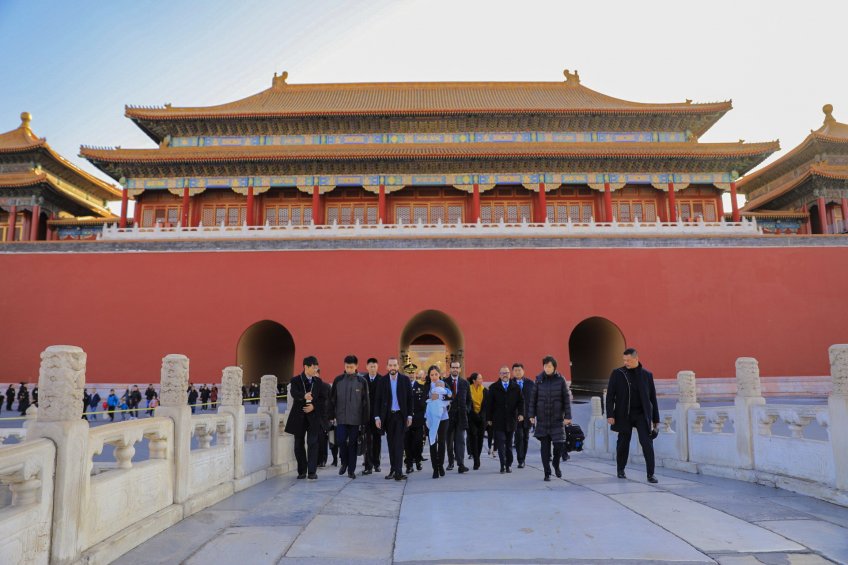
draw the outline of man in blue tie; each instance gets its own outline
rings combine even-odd
[[[414,406],[411,379],[407,376],[399,372],[399,363],[397,358],[391,356],[387,362],[388,374],[378,382],[376,395],[375,426],[379,429],[384,429],[387,436],[387,445],[390,461],[390,469],[385,478],[399,481],[407,479],[407,475],[403,474],[403,460],[404,432],[412,423]]]
[[[524,402],[519,385],[510,380],[510,368],[505,365],[499,371],[499,381],[490,386],[488,398],[487,413],[487,420],[494,433],[496,449],[499,455],[501,467],[500,473],[511,473],[511,467],[513,460],[512,442],[517,423],[523,423],[524,417]]]
[[[517,422],[515,435],[514,439],[515,443],[516,457],[519,469],[524,468],[529,441],[531,426],[529,419],[525,418]],[[528,414],[528,408],[529,402],[532,397],[533,391],[535,384],[531,379],[525,379],[525,372],[523,364],[517,362],[512,364],[512,379],[520,388],[524,402],[524,414]]]

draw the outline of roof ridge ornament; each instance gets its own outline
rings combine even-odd
[[[20,114],[21,122],[21,128],[28,130],[30,130],[30,125],[32,118],[32,116],[30,112],[25,111]]]
[[[576,70],[572,73],[566,68],[563,73],[566,80],[566,85],[575,86],[580,85],[580,79],[578,71]]]
[[[833,108],[832,104],[825,104],[822,108],[822,110],[825,115],[824,121],[823,125],[827,125],[832,123],[836,123],[836,119],[832,116]]]
[[[272,81],[272,88],[277,89],[281,88],[287,84],[288,72],[284,70],[279,77],[275,71]]]

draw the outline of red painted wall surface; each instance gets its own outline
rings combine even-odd
[[[424,309],[439,309],[453,318],[465,336],[466,372],[480,371],[492,381],[500,364],[521,360],[536,374],[542,355],[554,354],[567,369],[569,334],[580,321],[592,316],[606,317],[621,328],[629,345],[639,347],[643,362],[660,378],[674,378],[678,370],[692,369],[700,376],[733,376],[737,356],[758,357],[762,375],[828,375],[827,347],[833,343],[848,343],[848,262],[844,248],[755,248],[591,249],[546,250],[294,251],[88,254],[12,254],[0,256],[0,382],[37,379],[40,351],[52,344],[77,344],[88,352],[88,382],[158,382],[161,357],[171,352],[189,355],[194,382],[218,381],[223,367],[235,363],[238,338],[253,323],[267,318],[283,324],[293,335],[297,359],[310,353],[319,356],[325,376],[340,373],[345,353],[384,358],[397,352],[400,332],[410,318]]]

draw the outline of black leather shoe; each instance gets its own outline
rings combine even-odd
[[[473,466],[473,470],[479,470],[480,466],[480,462],[478,461],[476,461]]]
[[[356,474],[353,472],[349,473],[348,472],[348,477],[352,479],[354,479],[356,478]]]
[[[551,478],[549,474],[546,474],[544,477],[544,481],[546,482],[550,482],[551,480]]]
[[[307,474],[306,473],[302,473],[297,475],[297,479],[305,479],[307,478]]]
[[[318,477],[317,474],[316,474],[312,473],[314,474],[309,474],[308,477],[309,480],[317,480]]]
[[[562,476],[561,469],[556,467],[554,471],[557,478],[561,478]]]
[[[347,465],[341,465],[338,473],[340,475],[344,475],[347,471]]]
[[[469,471],[469,468],[463,465],[458,468],[458,473],[460,474],[465,473]]]
[[[396,481],[400,481],[407,480],[407,475],[398,473],[394,477]]]
[[[445,468],[440,466],[439,469],[438,474],[439,472],[439,476],[444,477],[445,475]]]
[[[627,478],[625,473],[624,471],[620,471],[617,473],[617,477],[620,479],[625,479]]]
[[[505,466],[502,465],[500,468],[500,473],[503,474],[507,471],[506,470]]]
[[[381,467],[379,465],[374,468],[374,472],[379,473],[381,472]]]
[[[506,473],[511,473],[511,469],[508,465],[506,468]]]
[[[655,484],[659,482],[658,481],[655,476],[652,475],[646,478],[649,483]]]
[[[365,469],[364,471],[363,469],[362,475],[364,476],[372,474],[372,470],[370,469]]]
[[[417,461],[416,466],[417,471],[422,471],[422,463]]]
[[[394,479],[395,475],[395,473],[391,472],[389,472],[385,477],[386,480],[389,480]]]
[[[525,466],[523,462],[519,462],[517,466],[517,468],[521,469]]]
[[[438,479],[440,475],[438,470],[433,470],[433,479]]]
[[[454,463],[450,462],[446,468],[447,471],[450,471],[454,469]]]
[[[414,470],[412,466],[407,466],[406,469],[406,473],[407,475],[413,473]]]

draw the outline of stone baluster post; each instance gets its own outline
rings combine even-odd
[[[186,502],[190,495],[190,475],[189,471],[192,429],[191,409],[188,405],[189,365],[189,360],[185,355],[177,354],[168,354],[162,360],[160,379],[160,393],[159,404],[154,413],[156,417],[168,417],[174,422],[173,450],[174,502],[178,504]]]
[[[590,450],[594,452],[602,451],[607,453],[609,441],[608,442],[609,432],[607,422],[602,410],[602,398],[596,396],[591,398],[591,415],[587,432],[587,442]]]
[[[244,465],[245,426],[245,411],[242,401],[243,370],[239,367],[231,366],[223,370],[218,412],[220,414],[231,414],[233,421],[232,443],[234,451],[234,479],[240,479],[245,476]]]
[[[700,408],[697,398],[697,389],[695,372],[690,371],[679,371],[677,377],[679,393],[676,408],[676,418],[677,422],[676,437],[676,445],[679,461],[689,461],[689,446],[688,415],[689,410]]]
[[[273,375],[265,375],[261,377],[260,388],[260,405],[257,413],[264,413],[270,415],[270,425],[271,457],[272,466],[277,467],[282,463],[279,451],[279,440],[278,442],[280,417],[277,402],[277,377]]]
[[[834,458],[835,482],[836,488],[843,491],[848,490],[848,344],[837,344],[829,347],[829,356],[832,380],[832,390],[828,399],[829,419],[828,429]]]
[[[79,346],[49,346],[42,352],[39,379],[39,408],[35,422],[30,422],[27,428],[27,440],[45,438],[51,440],[56,446],[51,549],[51,563],[60,564],[74,562],[80,553],[80,542],[79,537],[88,493],[90,456],[89,451],[89,423],[82,419],[82,402],[85,383],[86,354]]]
[[[736,360],[736,373],[737,393],[734,401],[736,414],[735,429],[737,451],[738,467],[744,469],[754,469],[753,434],[758,431],[753,421],[753,406],[765,405],[765,400],[762,396],[758,362],[755,358],[742,357]]]

